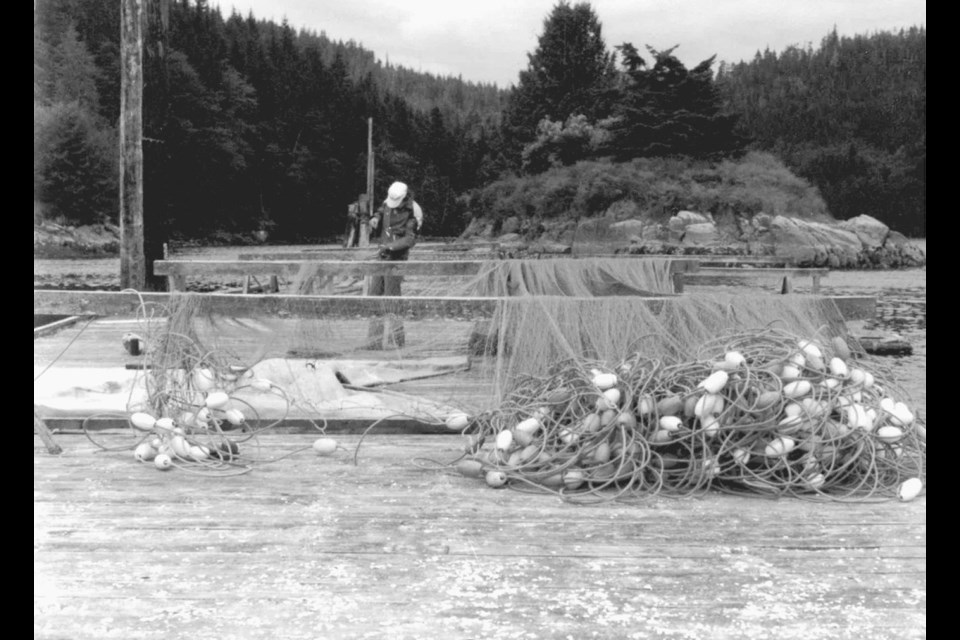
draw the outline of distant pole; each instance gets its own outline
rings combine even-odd
[[[142,53],[142,16],[140,0],[121,0],[121,80],[119,142],[120,160],[119,175],[120,203],[120,287],[126,289],[144,290],[146,281],[143,229],[143,187],[142,110],[143,76]]]
[[[372,138],[373,119],[368,117],[368,153],[366,191],[367,195],[368,193],[366,218],[362,224],[359,241],[359,246],[364,247],[369,246],[369,226],[368,222],[373,215],[374,207],[374,158]]]

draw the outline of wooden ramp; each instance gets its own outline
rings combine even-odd
[[[58,436],[65,452],[52,456],[35,435],[34,480],[34,638],[43,640],[164,639],[398,639],[560,638],[834,639],[905,640],[926,638],[925,497],[906,503],[824,503],[715,495],[681,500],[657,497],[640,504],[571,505],[552,495],[488,488],[484,482],[417,465],[456,459],[462,443],[459,435],[337,437],[343,448],[328,458],[306,451],[315,435],[262,436],[258,456],[287,457],[233,477],[204,476],[177,468],[164,472],[134,460],[130,450],[102,451],[83,436]],[[130,447],[130,435],[102,433],[104,447]]]

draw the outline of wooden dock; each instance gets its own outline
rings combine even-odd
[[[481,480],[463,477],[446,466],[460,456],[464,438],[408,421],[385,422],[364,434],[370,423],[330,422],[325,432],[342,446],[331,456],[318,456],[308,447],[321,433],[311,424],[290,424],[263,434],[240,450],[246,473],[224,474],[195,466],[162,471],[133,459],[134,437],[120,420],[50,419],[50,434],[34,427],[34,638],[48,640],[152,639],[417,640],[649,638],[892,640],[926,639],[926,496],[910,501],[819,502],[708,493],[684,500],[657,495],[631,503],[571,504],[556,494],[490,488]],[[119,342],[141,302],[169,303],[170,294],[35,290],[35,313],[66,317],[57,327],[35,327],[35,366],[123,366],[138,362]],[[363,296],[296,296],[275,294],[206,294],[206,309],[226,316],[333,317],[350,324],[385,308],[416,321],[488,318],[496,298],[369,299]],[[758,281],[774,289],[786,277],[818,280],[827,274],[811,270],[714,267],[681,274],[693,288]],[[480,363],[470,370],[389,386],[398,393],[470,403],[469,394],[482,395]],[[305,256],[276,257],[299,264],[215,265],[221,276],[292,276]],[[834,299],[848,321],[874,316],[875,298],[842,296]],[[462,266],[406,267],[456,275]],[[189,277],[174,261],[169,277]],[[645,303],[658,306],[670,297],[650,297]]]
[[[447,473],[436,465],[456,459],[462,443],[459,435],[337,436],[342,448],[328,458],[306,450],[316,436],[304,434],[262,435],[255,456],[287,458],[256,465],[248,474],[225,477],[178,469],[162,471],[133,459],[129,433],[98,433],[99,445],[127,449],[105,451],[82,435],[57,435],[64,453],[51,456],[36,436],[34,466],[34,639],[305,639],[648,638],[902,640],[926,638],[926,553],[925,496],[911,502],[841,503],[738,497],[714,493],[682,500],[657,496],[636,504],[572,505],[553,495],[490,488],[481,481]]]

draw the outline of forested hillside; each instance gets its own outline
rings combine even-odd
[[[605,162],[620,179],[626,174],[614,165],[658,157],[695,163],[728,161],[751,149],[771,153],[820,191],[832,216],[841,219],[867,214],[910,236],[925,235],[925,31],[921,28],[847,38],[828,33],[819,47],[759,53],[753,61],[731,65],[708,59],[688,70],[670,50],[657,50],[643,44],[644,30],[638,25],[638,41],[609,48],[603,37],[602,22],[589,3],[558,2],[548,14],[529,65],[510,89],[417,72],[379,60],[345,34],[328,35],[321,24],[309,30],[235,14],[224,16],[204,0],[170,0],[167,20],[148,15],[144,54],[144,213],[151,237],[231,241],[265,228],[274,241],[311,242],[341,233],[348,205],[366,188],[368,122],[372,119],[377,198],[394,179],[407,182],[429,213],[424,231],[428,235],[458,235],[469,222],[467,209],[508,183],[517,193],[543,181],[537,177],[588,160],[591,172],[602,177]],[[35,168],[35,217],[80,224],[116,220],[118,212],[119,4],[116,0],[36,0],[34,30]],[[601,215],[588,201],[578,215]]]
[[[791,47],[779,53],[766,50],[749,62],[719,67],[718,80],[727,109],[739,115],[739,130],[753,141],[752,146],[779,154],[791,169],[818,186],[834,217],[845,219],[865,213],[908,235],[925,236],[925,94],[926,29],[915,27],[897,32],[841,37],[834,31],[824,37],[818,49]]]

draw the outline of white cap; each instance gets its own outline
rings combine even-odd
[[[401,182],[395,182],[389,187],[387,199],[384,201],[389,208],[396,208],[407,195],[407,185]]]

